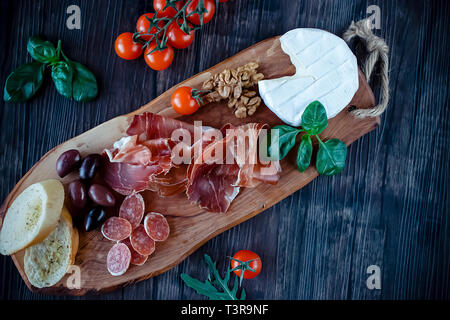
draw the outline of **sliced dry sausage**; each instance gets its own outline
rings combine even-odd
[[[155,249],[155,243],[147,234],[143,225],[141,224],[131,233],[130,240],[132,246],[139,254],[148,256],[149,255],[153,253]]]
[[[166,219],[162,214],[154,212],[149,212],[151,213],[147,213],[144,219],[144,226],[145,230],[149,237],[155,241],[165,241],[168,237],[170,232],[170,228],[168,223]]]
[[[131,252],[128,246],[122,243],[116,243],[109,251],[107,257],[107,268],[111,275],[115,276],[119,276],[125,273],[129,267],[131,259]]]
[[[148,257],[149,256],[142,255],[135,250],[134,249],[132,246],[129,238],[122,240],[121,242],[127,245],[130,250],[131,254],[131,260],[130,262],[131,264],[140,266],[144,264],[147,261]]]
[[[119,212],[119,217],[126,219],[131,223],[133,229],[139,226],[141,222],[144,215],[145,207],[144,201],[142,197],[139,193],[133,193],[125,198],[122,203]]]
[[[123,218],[113,216],[109,218],[104,222],[102,226],[101,231],[104,237],[110,240],[115,241],[119,241],[123,240],[128,237],[129,237],[132,231],[132,227],[129,221]]]

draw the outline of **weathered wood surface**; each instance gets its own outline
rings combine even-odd
[[[284,299],[355,299],[450,298],[450,223],[448,213],[449,114],[448,101],[450,65],[448,54],[450,48],[448,40],[450,5],[447,1],[414,2],[410,1],[260,1],[232,0],[220,8],[218,16],[197,34],[195,44],[189,49],[177,52],[175,63],[169,70],[158,73],[148,70],[142,60],[127,62],[118,59],[112,51],[113,39],[121,32],[132,30],[138,15],[151,10],[151,1],[79,1],[82,12],[82,29],[78,31],[67,30],[65,10],[71,1],[1,1],[0,15],[2,19],[0,64],[2,85],[10,71],[26,60],[26,42],[29,36],[39,33],[54,41],[61,38],[67,55],[88,65],[100,80],[100,96],[94,103],[85,104],[71,102],[57,95],[49,80],[37,97],[27,104],[7,105],[1,102],[1,142],[3,146],[0,162],[1,174],[0,197],[5,198],[15,184],[41,156],[56,145],[118,115],[130,112],[184,79],[217,63],[254,43],[297,27],[317,27],[341,34],[351,21],[365,17],[368,5],[377,4],[381,9],[381,29],[376,32],[385,38],[391,48],[391,103],[378,129],[349,147],[348,165],[341,175],[330,178],[322,177],[265,212],[211,240],[175,268],[155,278],[94,298],[117,299],[177,299],[200,298],[193,291],[182,284],[178,274],[185,272],[200,277],[205,276],[202,253],[209,253],[224,268],[228,261],[225,257],[242,248],[249,248],[261,254],[264,264],[262,274],[246,286],[249,298]],[[1,257],[0,292],[2,299],[40,299],[49,297],[29,292],[9,257]],[[382,273],[382,290],[368,290],[366,286],[366,268],[370,265],[379,265]]]
[[[168,197],[160,197],[154,192],[142,192],[146,205],[145,212],[161,212],[167,216],[171,231],[170,236],[166,241],[157,244],[157,249],[143,266],[133,266],[123,275],[119,277],[110,276],[106,268],[106,256],[113,243],[105,239],[98,230],[88,233],[80,231],[80,241],[75,263],[79,268],[80,276],[80,289],[67,288],[69,273],[52,287],[39,289],[32,286],[25,275],[23,261],[24,251],[18,252],[11,257],[27,285],[31,290],[42,293],[80,295],[88,293],[102,293],[161,274],[178,264],[207,241],[213,237],[269,208],[306,185],[319,175],[312,165],[303,173],[298,172],[295,163],[295,151],[280,162],[282,170],[278,185],[261,184],[254,188],[242,188],[238,196],[233,202],[226,214],[209,213],[189,201],[184,193]],[[55,170],[55,163],[61,153],[74,148],[79,150],[82,156],[92,153],[101,153],[126,134],[126,129],[134,114],[151,112],[170,117],[175,117],[192,124],[196,121],[202,121],[204,125],[220,128],[226,124],[231,123],[237,126],[249,122],[257,122],[275,126],[283,123],[263,103],[254,115],[245,119],[237,119],[223,101],[206,105],[193,115],[180,117],[170,105],[171,96],[176,87],[185,85],[199,89],[204,81],[226,69],[233,69],[255,60],[259,65],[258,71],[263,73],[267,79],[271,79],[291,75],[295,70],[288,56],[282,51],[279,37],[273,37],[260,42],[171,88],[152,101],[130,114],[117,117],[59,145],[44,155],[25,175],[17,184],[5,200],[0,210],[0,217],[4,215],[16,197],[31,184],[48,179],[59,179]],[[377,128],[380,122],[379,118],[358,119],[350,114],[347,107],[330,120],[328,126],[321,134],[322,139],[339,138],[348,145],[365,134]],[[361,109],[375,107],[375,98],[362,72],[359,72],[359,88],[349,105]],[[61,180],[66,185],[77,178],[76,174],[69,174]],[[118,215],[118,205],[115,210],[111,210],[110,215]]]

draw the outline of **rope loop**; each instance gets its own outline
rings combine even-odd
[[[370,19],[364,19],[357,22],[352,21],[351,25],[343,35],[344,40],[348,43],[355,38],[359,38],[365,45],[368,55],[364,64],[364,73],[368,82],[369,82],[376,65],[379,63],[381,72],[380,74],[381,94],[381,102],[373,108],[369,109],[357,109],[350,112],[358,118],[375,117],[381,115],[387,107],[389,100],[389,80],[388,76],[389,70],[389,48],[383,39],[373,34],[371,28],[371,23]]]

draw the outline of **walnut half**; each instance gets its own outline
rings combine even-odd
[[[204,82],[202,86],[202,90],[209,90],[213,91],[207,94],[203,98],[206,103],[228,99],[228,107],[234,109],[234,113],[237,118],[244,118],[253,115],[260,104],[262,100],[257,95],[256,91],[247,90],[256,85],[260,80],[264,79],[264,74],[256,72],[259,66],[257,62],[251,62],[234,69],[225,69],[220,73],[215,75],[211,75],[210,79]]]

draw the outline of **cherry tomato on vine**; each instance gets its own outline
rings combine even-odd
[[[143,49],[142,44],[133,42],[133,33],[129,32],[126,32],[121,34],[116,38],[115,43],[115,51],[119,57],[128,60],[132,60],[138,58],[142,53]]]
[[[155,11],[159,10],[158,17],[167,17],[171,18],[175,16],[177,12],[173,7],[169,7],[164,10],[162,9],[166,6],[166,1],[164,0],[153,0],[153,6]],[[184,1],[177,1],[175,5],[178,10],[179,10],[183,7],[184,3]]]
[[[199,102],[195,98],[196,93],[191,87],[184,86],[177,88],[174,92],[171,97],[171,104],[174,110],[178,113],[184,115],[188,115],[193,113],[198,110],[199,106]]]
[[[154,17],[154,13],[147,13],[142,15],[141,15],[137,21],[136,28],[137,31],[142,34],[147,32],[150,26],[150,22],[147,18],[151,19]],[[151,36],[152,35],[141,35],[140,38],[146,41],[150,40]],[[153,34],[157,32],[157,28],[153,26],[149,33]],[[164,27],[164,23],[165,22],[161,21],[157,24],[160,28]]]
[[[209,22],[212,18],[215,12],[215,0],[204,0],[205,9],[208,11],[202,14],[203,18],[203,24],[205,24]],[[197,25],[200,25],[200,18],[198,14],[195,14],[188,16],[191,13],[197,8],[198,2],[200,0],[194,0],[187,6],[186,11],[186,15],[188,20],[193,23]]]
[[[160,51],[156,51],[149,53],[156,47],[156,43],[151,43],[146,49],[144,53],[144,59],[148,66],[153,69],[158,71],[163,70],[169,67],[172,62],[174,58],[174,52],[173,48],[169,45],[164,49]]]
[[[240,278],[249,279],[256,277],[261,271],[262,266],[262,262],[259,256],[255,253],[249,250],[241,250],[236,252],[231,261],[231,268],[235,270],[232,271]],[[244,274],[241,276],[242,269]],[[250,268],[254,270],[253,272]]]
[[[181,29],[179,25],[178,25],[176,21],[173,21],[167,29],[167,31],[168,43],[175,48],[179,49],[183,49],[191,45],[194,40],[194,36],[195,32],[196,31],[192,30],[187,34],[183,31]],[[178,23],[183,23],[183,19],[178,19]],[[192,24],[187,24],[192,28]]]

